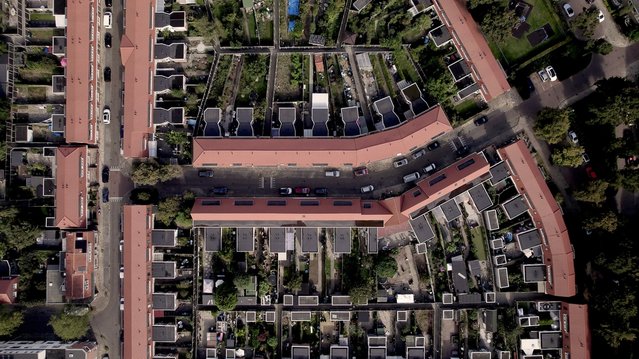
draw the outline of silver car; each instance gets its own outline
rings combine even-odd
[[[403,159],[396,160],[393,164],[395,168],[398,168],[403,166],[407,164],[408,164],[408,159],[405,158],[401,158]]]
[[[369,185],[361,187],[361,193],[368,193],[374,191],[374,186],[372,185]]]

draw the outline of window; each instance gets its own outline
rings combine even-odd
[[[334,207],[335,206],[352,206],[352,201],[338,200],[337,200],[333,202]]]
[[[300,206],[319,206],[320,204],[320,202],[315,200],[302,200],[304,201],[300,201]]]
[[[252,201],[254,200],[237,200],[234,202],[235,206],[252,206],[254,202]]]
[[[286,201],[284,200],[271,200],[267,201],[267,206],[286,206]]]

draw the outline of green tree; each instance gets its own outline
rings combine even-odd
[[[190,209],[186,208],[188,209],[184,209],[178,213],[175,217],[174,221],[177,227],[181,228],[182,229],[188,229],[192,227],[193,226],[193,222],[192,218],[190,214]]]
[[[587,44],[587,49],[593,52],[604,55],[607,55],[613,51],[613,47],[612,44],[607,41],[603,38],[595,40],[589,40]]]
[[[186,146],[189,142],[188,135],[186,132],[178,131],[171,131],[165,134],[164,133],[164,138],[167,144],[174,146],[182,147]]]
[[[146,185],[153,186],[160,182],[165,182],[178,177],[182,175],[182,170],[180,166],[176,165],[161,165],[152,160],[139,162],[135,164],[131,175],[133,182],[137,185]]]
[[[244,273],[243,273],[236,275],[233,280],[233,282],[236,287],[241,290],[247,290],[252,289],[251,286],[251,278],[248,274]]]
[[[541,138],[550,144],[555,144],[559,143],[565,139],[566,134],[570,127],[572,112],[568,109],[558,109],[545,107],[538,113],[534,128],[535,135]]]
[[[591,105],[589,110],[595,115],[586,122],[591,125],[609,125],[616,126],[623,123],[628,124],[636,123],[639,119],[639,87],[634,83],[622,78],[609,78],[597,82],[597,87],[595,99]]]
[[[612,233],[616,231],[619,225],[619,218],[615,212],[608,211],[604,213],[594,217],[586,219],[584,222],[584,228],[591,230],[600,229],[607,232]]]
[[[349,293],[351,300],[353,304],[364,304],[368,303],[368,301],[374,294],[372,286],[368,283],[361,283],[349,289]]]
[[[284,285],[290,290],[293,292],[297,292],[301,289],[303,280],[301,274],[297,272],[296,272],[288,279]]]
[[[0,314],[0,337],[5,336],[10,336],[23,324],[24,318],[22,311],[15,311],[11,312],[7,310],[3,310]]]
[[[606,191],[610,185],[608,183],[602,180],[593,180],[595,181],[588,182],[585,187],[580,190],[578,190],[573,193],[573,197],[578,200],[584,202],[590,202],[599,205],[606,200]]]
[[[639,170],[635,169],[625,169],[618,172],[616,182],[617,186],[633,192],[639,192]]]
[[[481,22],[481,29],[485,36],[494,42],[500,44],[507,40],[512,34],[512,29],[519,21],[514,12],[505,8],[494,5]]]
[[[237,305],[237,290],[234,285],[228,282],[225,282],[219,287],[215,289],[214,298],[215,304],[219,310],[227,312],[234,310]]]
[[[269,348],[270,347],[272,349],[278,348],[277,347],[278,344],[277,337],[272,336],[268,338],[266,342]]]
[[[89,314],[79,315],[74,315],[66,313],[60,313],[62,314],[55,315],[50,318],[49,325],[51,325],[55,334],[64,341],[69,341],[79,339],[85,336],[89,329]]]
[[[158,211],[156,215],[156,220],[157,220],[166,226],[169,226],[175,219],[178,214],[181,210],[181,200],[179,196],[171,196],[173,197],[168,197],[159,202],[158,207]]]
[[[495,0],[470,0],[468,3],[469,8],[473,9],[474,8],[485,5],[496,5],[497,1]]]
[[[434,97],[437,101],[442,103],[447,101],[456,93],[456,89],[455,85],[452,80],[452,77],[448,74],[442,74],[438,76],[433,76],[426,79],[425,88],[426,91],[429,95]]]
[[[598,10],[594,7],[592,7],[584,11],[583,11],[578,15],[575,18],[571,23],[573,30],[580,30],[586,38],[592,38],[595,30],[599,22],[598,19]]]
[[[555,165],[569,167],[578,167],[583,164],[583,160],[582,156],[584,152],[583,147],[579,146],[570,146],[560,149],[555,149],[551,155],[551,159]]]
[[[7,250],[14,250],[19,252],[34,244],[36,239],[42,231],[28,222],[28,218],[21,216],[19,210],[16,208],[6,208],[4,209],[0,209],[0,258],[4,257]]]
[[[378,255],[374,263],[374,267],[373,269],[376,274],[380,277],[389,278],[393,277],[397,272],[397,263],[395,259],[388,253],[383,253]]]
[[[265,280],[260,280],[258,287],[258,295],[260,296],[264,296],[270,293],[272,288],[271,284],[266,280],[264,279]]]

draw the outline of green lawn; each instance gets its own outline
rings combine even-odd
[[[543,46],[552,42],[565,35],[564,22],[559,17],[549,0],[528,0],[527,2],[533,6],[532,10],[528,17],[527,22],[531,28],[519,39],[511,36],[504,43],[498,44],[490,42],[491,49],[497,57],[508,65],[510,65],[524,58],[532,52],[535,48],[532,47],[527,38],[528,34],[538,29],[547,23],[553,28],[554,35],[537,47]],[[508,5],[508,0],[504,0],[504,4]]]
[[[482,260],[487,260],[486,244],[485,244],[483,228],[481,227],[476,227],[471,229],[472,244],[473,252],[477,258],[477,259]]]

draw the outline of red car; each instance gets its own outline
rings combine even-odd
[[[354,169],[354,175],[357,176],[363,176],[368,174],[369,172],[367,168],[365,167],[362,167]]]
[[[589,178],[593,180],[597,179],[597,175],[596,173],[591,166],[587,166],[589,167],[586,167],[586,172]]]
[[[302,194],[307,195],[305,194],[310,194],[311,190],[309,187],[297,187],[294,189],[294,193],[297,194]]]

